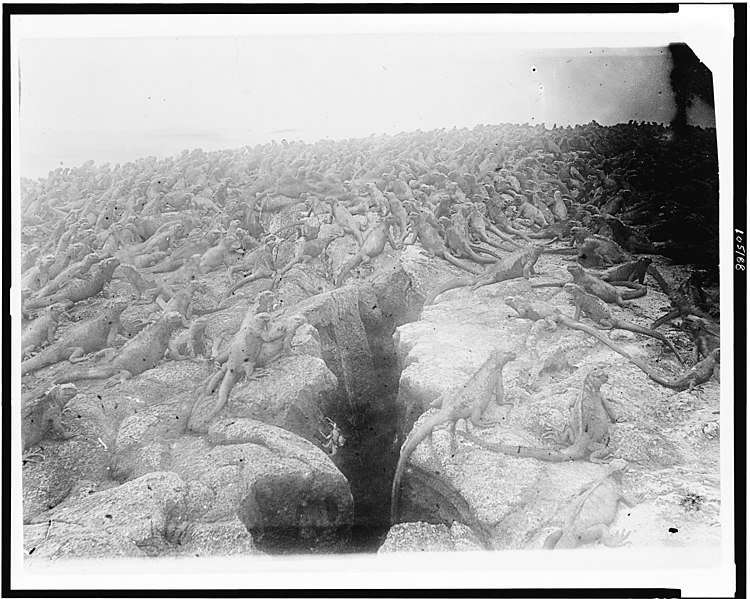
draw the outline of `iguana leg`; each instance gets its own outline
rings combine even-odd
[[[116,385],[124,383],[126,380],[130,380],[133,375],[128,371],[124,369],[120,370],[105,383],[105,388],[110,388]]]
[[[601,397],[601,402],[604,409],[607,414],[613,422],[617,422],[618,418],[615,412],[611,402],[603,397]]]
[[[548,535],[544,542],[543,549],[554,549],[557,543],[563,535],[563,531],[564,530],[560,529],[555,531]]]
[[[41,448],[38,450],[28,450],[22,454],[22,463],[24,464],[28,462],[33,462],[37,460],[41,462],[45,460],[45,456]]]
[[[607,547],[613,548],[622,546],[631,543],[626,539],[630,536],[630,531],[620,531],[610,532],[608,526],[602,524],[591,527],[579,533],[578,538],[584,543],[591,543],[598,540]]]
[[[82,347],[78,347],[73,349],[73,351],[68,359],[71,363],[75,363],[83,361],[87,358],[84,357],[85,353]]]
[[[615,457],[612,453],[610,449],[606,446],[602,444],[593,444],[593,443],[589,446],[596,448],[590,453],[589,462],[601,464],[606,464],[612,461]]]
[[[265,367],[258,367],[253,370],[249,375],[246,375],[247,380],[259,380],[265,378],[270,374],[269,370]]]

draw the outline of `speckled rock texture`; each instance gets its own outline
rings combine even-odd
[[[610,426],[610,446],[614,454],[630,462],[622,484],[626,493],[642,493],[642,501],[632,509],[622,505],[612,529],[629,529],[632,547],[690,547],[696,543],[717,548],[719,541],[719,448],[718,437],[719,383],[714,379],[692,391],[675,392],[652,381],[634,365],[593,338],[561,326],[553,331],[520,318],[503,300],[509,296],[546,301],[572,317],[573,310],[565,295],[552,288],[532,289],[531,285],[556,280],[565,272],[561,257],[541,256],[537,267],[538,277],[503,282],[471,292],[467,287],[449,291],[423,311],[421,320],[398,327],[395,336],[397,352],[403,366],[397,403],[403,416],[402,438],[430,412],[429,403],[451,394],[472,375],[495,347],[507,348],[519,356],[503,369],[506,405],[491,405],[485,416],[500,423],[471,431],[486,441],[543,448],[555,447],[542,437],[548,429],[560,431],[569,420],[569,403],[580,391],[583,379],[593,367],[605,367],[610,378],[600,391],[614,406],[618,420]],[[440,427],[414,451],[410,461],[423,469],[433,471],[466,500],[482,529],[491,531],[491,543],[494,549],[540,549],[547,534],[560,525],[565,506],[575,499],[580,489],[602,474],[604,466],[588,462],[552,463],[500,454],[479,447],[459,436],[457,452],[451,453],[448,427]],[[648,337],[611,332],[609,337],[631,354],[650,362],[671,377],[685,371],[660,343]],[[666,296],[651,287],[646,297],[634,300],[627,308],[611,308],[620,318],[648,326],[668,303]],[[425,486],[421,498],[417,481],[410,482],[407,468],[403,512],[411,519],[436,520],[434,493]],[[691,340],[673,325],[662,328],[683,355],[688,356]],[[437,539],[416,533],[430,547],[440,546]],[[410,535],[400,524],[388,537]],[[435,277],[435,286],[449,277]]]

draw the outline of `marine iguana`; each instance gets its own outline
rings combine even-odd
[[[622,492],[622,480],[629,467],[625,460],[618,458],[610,462],[604,475],[594,481],[582,490],[565,512],[563,528],[552,532],[545,540],[543,549],[569,549],[598,541],[608,547],[617,547],[623,545],[630,533],[611,532],[609,527],[615,521],[620,503],[633,508],[638,502],[637,498],[630,499]]]
[[[398,248],[393,249],[400,249],[408,234],[409,220],[408,214],[401,201],[391,192],[385,192],[384,196],[387,202],[390,214],[393,218],[393,224],[397,225],[399,229],[398,242]]]
[[[574,320],[579,321],[582,313],[602,327],[609,329],[622,329],[649,336],[658,339],[666,344],[679,360],[680,364],[684,364],[683,360],[672,343],[667,337],[660,333],[639,325],[620,320],[614,317],[602,300],[585,292],[581,287],[573,283],[566,283],[563,288],[571,297],[576,308]]]
[[[302,314],[295,314],[283,319],[278,319],[266,326],[266,331],[261,334],[263,342],[256,358],[255,363],[256,370],[252,375],[252,379],[264,375],[260,370],[283,355],[292,353],[292,347],[291,342],[298,328],[308,322]]]
[[[430,292],[426,298],[424,304],[426,306],[431,304],[437,296],[446,291],[460,287],[470,286],[472,291],[482,286],[521,277],[528,278],[535,273],[534,266],[543,251],[539,246],[534,246],[528,249],[513,253],[488,268],[485,272],[474,277],[462,277],[451,280]]]
[[[55,261],[55,256],[49,255],[44,257],[39,261],[38,265],[30,269],[26,275],[22,278],[21,289],[27,291],[36,292],[45,286],[50,279],[49,272],[52,265]]]
[[[456,226],[446,217],[442,217],[438,220],[444,229],[444,237],[446,245],[456,258],[464,258],[480,264],[493,264],[497,261],[495,259],[478,255],[471,246],[468,240],[463,234],[460,228]]]
[[[245,317],[238,331],[233,338],[226,353],[227,359],[223,366],[209,381],[193,405],[188,424],[189,429],[198,432],[206,432],[209,423],[224,407],[235,383],[243,374],[249,378],[252,374],[255,367],[255,361],[264,341],[262,336],[271,317],[268,313],[255,313],[251,309]]]
[[[362,246],[363,240],[361,231],[359,225],[345,207],[334,197],[328,196],[323,200],[331,206],[331,210],[335,220],[345,233],[349,233],[354,237],[357,242],[358,246]]]
[[[59,318],[64,312],[64,305],[53,305],[48,310],[47,314],[36,319],[22,332],[22,357],[28,355],[31,351],[41,349],[44,345],[51,344],[54,340],[54,336],[59,324]]]
[[[626,252],[611,240],[599,235],[592,235],[585,240],[579,250],[577,260],[581,265],[596,268],[600,268],[632,260],[632,256]]]
[[[209,321],[202,318],[194,321],[187,330],[181,332],[175,338],[170,340],[168,344],[168,355],[170,359],[178,361],[187,359],[192,356],[196,357],[200,356],[207,357],[207,350],[205,344],[205,331]]]
[[[70,281],[85,274],[95,264],[104,258],[100,253],[95,252],[85,256],[83,259],[70,265],[53,279],[48,282],[35,296],[41,298],[46,297],[55,293],[62,287]]]
[[[32,298],[27,300],[23,306],[25,310],[32,310],[67,301],[75,302],[92,297],[103,291],[105,285],[110,282],[114,271],[119,266],[120,262],[117,258],[108,258],[92,266],[87,273],[68,282],[58,292],[43,298]]]
[[[64,332],[55,343],[35,356],[21,363],[21,373],[24,375],[49,365],[65,360],[74,362],[85,354],[97,351],[113,345],[120,325],[119,317],[129,304],[123,300],[114,300],[108,306],[103,313],[74,325]]]
[[[476,204],[473,204],[469,210],[466,218],[470,236],[476,241],[481,241],[499,249],[505,249],[500,242],[494,241],[490,236],[488,230],[488,224]],[[499,237],[514,247],[521,248],[522,246],[514,241],[509,235],[507,238]]]
[[[659,374],[655,369],[642,361],[632,356],[624,350],[618,347],[600,331],[569,318],[556,309],[542,302],[523,300],[516,298],[509,298],[504,302],[516,311],[520,317],[535,321],[545,321],[555,326],[562,324],[569,328],[582,331],[594,337],[630,361],[641,370],[652,380],[663,386],[681,391],[686,390],[691,390],[696,386],[709,380],[714,373],[715,369],[719,363],[720,349],[713,350],[710,355],[687,371],[684,375],[672,379],[668,379]]]
[[[167,312],[157,320],[142,330],[134,337],[125,343],[114,356],[106,364],[56,377],[54,381],[57,384],[70,382],[83,379],[106,379],[117,375],[120,382],[155,367],[164,356],[173,331],[184,324],[184,316],[177,312]]]
[[[450,263],[476,275],[480,275],[481,271],[476,270],[463,263],[452,255],[445,245],[443,240],[435,229],[429,225],[426,218],[421,212],[409,218],[414,226],[415,235],[419,240],[424,250],[431,257],[440,256]]]
[[[247,276],[233,284],[222,296],[222,301],[228,299],[232,294],[245,285],[253,281],[265,278],[272,278],[276,272],[275,257],[275,249],[278,243],[276,239],[271,239],[264,244],[263,248],[258,257],[254,268],[252,274]]]
[[[492,200],[488,199],[484,201],[487,208],[487,215],[494,225],[488,226],[488,230],[493,233],[506,240],[513,241],[508,237],[512,235],[520,237],[529,243],[533,243],[532,239],[525,233],[515,228],[511,225],[510,220],[504,212],[501,205]]]
[[[22,448],[26,452],[44,439],[51,431],[58,437],[66,439],[73,437],[74,435],[64,430],[61,421],[61,413],[68,402],[79,393],[74,384],[56,385],[48,388],[43,393],[33,392],[30,396],[22,398],[21,417],[21,426]],[[32,456],[24,455],[25,461]]]
[[[406,466],[410,457],[420,443],[430,435],[436,427],[444,423],[450,423],[452,442],[455,446],[455,428],[457,420],[468,419],[476,426],[481,427],[491,425],[482,420],[483,414],[494,398],[501,404],[503,395],[502,380],[502,371],[506,363],[516,359],[516,355],[504,349],[496,349],[491,352],[489,357],[476,373],[458,389],[457,394],[444,399],[439,410],[427,418],[417,427],[410,432],[402,446],[392,486],[391,501],[391,523],[396,525],[398,517],[400,484]]]
[[[345,263],[336,278],[335,286],[340,287],[346,275],[360,264],[366,264],[383,252],[388,242],[394,250],[398,249],[392,234],[391,227],[395,222],[395,216],[389,215],[374,227],[367,235],[357,253]]]
[[[587,272],[580,265],[571,265],[566,268],[573,278],[572,282],[584,289],[586,291],[608,303],[614,303],[621,307],[626,307],[625,301],[645,296],[647,292],[647,288],[643,285],[640,289],[628,291],[621,291],[614,286]],[[562,286],[571,281],[566,282],[550,283],[531,285],[535,288]]]
[[[274,277],[274,286],[295,264],[305,263],[323,254],[329,245],[335,240],[344,235],[340,233],[323,238],[305,239],[294,258],[277,273]]]
[[[570,421],[561,434],[552,432],[546,433],[543,437],[553,437],[559,444],[570,443],[566,448],[557,450],[528,447],[499,443],[490,443],[468,433],[460,432],[462,436],[483,448],[515,457],[528,458],[557,462],[581,460],[586,458],[593,463],[605,463],[611,459],[611,453],[608,447],[610,423],[616,420],[613,410],[601,393],[600,387],[607,382],[609,378],[603,368],[594,368],[584,379],[581,392],[569,401]]]

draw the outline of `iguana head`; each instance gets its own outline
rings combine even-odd
[[[175,329],[181,326],[187,327],[188,324],[184,316],[180,313],[176,311],[165,312],[163,318],[170,329]]]
[[[110,302],[107,309],[112,315],[116,315],[118,316],[130,305],[129,302],[122,298],[116,298]]]
[[[587,382],[593,383],[597,388],[606,383],[607,383],[609,378],[605,368],[601,367],[596,367],[590,371],[586,378]]]
[[[255,319],[263,324],[264,324],[268,323],[271,319],[272,318],[271,314],[270,314],[266,312],[262,312],[255,315]]]
[[[494,350],[490,354],[490,359],[493,363],[498,364],[503,364],[507,362],[515,360],[518,356],[516,354],[503,348],[499,348]]]
[[[577,275],[581,275],[584,271],[582,267],[581,266],[576,264],[572,264],[572,265],[567,266],[567,269],[570,274],[575,278]]]
[[[273,305],[276,299],[276,294],[272,291],[266,290],[258,294],[256,300],[258,307],[259,313],[264,313],[269,311],[273,309]]]
[[[306,317],[301,314],[294,314],[286,319],[285,326],[287,331],[292,331],[307,323]]]
[[[626,473],[629,469],[629,463],[625,460],[621,458],[614,458],[608,465],[608,472],[616,472],[618,471],[622,473]]]

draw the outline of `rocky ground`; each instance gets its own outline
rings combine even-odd
[[[269,365],[262,378],[238,381],[226,405],[203,433],[189,431],[187,423],[198,394],[217,368],[211,359],[163,360],[154,368],[116,385],[106,380],[76,380],[77,393],[62,409],[61,422],[70,439],[47,433],[35,447],[44,459],[28,457],[23,464],[24,550],[28,560],[91,558],[369,552],[541,549],[548,535],[563,525],[566,511],[583,487],[602,476],[608,466],[584,461],[556,463],[499,454],[482,448],[459,436],[454,452],[447,427],[440,427],[414,451],[402,484],[399,523],[390,524],[391,484],[401,445],[414,425],[424,421],[434,399],[453,395],[497,347],[508,349],[518,356],[504,370],[505,404],[491,406],[488,415],[500,422],[483,430],[459,423],[486,441],[547,448],[546,429],[561,430],[569,418],[568,405],[593,367],[604,367],[609,378],[601,391],[618,412],[609,443],[614,455],[628,462],[622,491],[639,499],[635,507],[620,506],[610,529],[628,531],[631,547],[719,547],[719,376],[696,388],[680,392],[657,385],[629,361],[583,333],[560,327],[553,331],[517,317],[504,301],[512,295],[522,302],[542,299],[572,317],[574,309],[560,288],[532,288],[533,284],[564,280],[565,257],[543,254],[531,279],[519,278],[472,290],[466,287],[445,292],[431,306],[422,306],[428,292],[449,279],[467,273],[426,253],[419,243],[396,250],[390,247],[336,288],[331,279],[359,248],[351,233],[333,240],[324,263],[319,257],[290,270],[274,288],[278,305],[274,316],[304,315],[306,322],[294,335],[291,353]],[[240,288],[223,310],[205,315],[208,346],[235,333],[256,296],[273,285],[267,277]],[[625,331],[605,332],[621,348],[672,378],[687,370],[658,340]],[[106,295],[130,301],[121,318],[121,339],[131,338],[159,306],[137,296],[125,277],[115,277]],[[649,278],[647,294],[623,308],[609,305],[617,317],[647,326],[670,309],[670,300]],[[177,218],[187,223],[188,235],[175,243],[175,251],[205,236],[206,207],[189,204],[176,211],[166,208],[152,216],[158,224]],[[22,377],[24,405],[48,388],[57,374],[98,363],[91,355],[81,364],[58,363]],[[225,269],[198,274],[195,308],[217,307],[228,286]],[[267,196],[289,206],[262,214],[260,224],[267,233],[277,231],[301,217],[298,203],[279,193]],[[98,294],[67,307],[56,338],[75,323],[101,312],[109,300]],[[662,254],[648,254],[669,284],[676,288],[693,270]],[[674,321],[661,328],[684,358],[691,355],[691,339]],[[287,264],[302,243],[290,237],[278,247],[277,264]],[[334,453],[325,441],[335,422],[346,440]],[[381,216],[373,212],[353,216],[364,231],[376,226]],[[319,234],[343,233],[338,225],[325,223]],[[232,251],[231,263],[240,262],[243,251]]]

